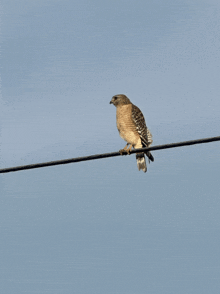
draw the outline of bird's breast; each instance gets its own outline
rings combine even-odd
[[[132,118],[132,104],[128,104],[130,105],[125,105],[119,106],[117,107],[116,116],[117,126],[120,136],[128,143],[134,145],[136,145],[140,138],[138,134],[137,130]]]

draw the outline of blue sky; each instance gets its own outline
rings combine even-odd
[[[109,102],[114,94],[125,93],[142,111],[154,138],[154,145],[215,136],[219,136],[220,112],[219,86],[220,64],[220,4],[216,1],[67,1],[1,1],[1,115],[0,142],[1,166],[6,167],[116,151],[124,147],[125,143],[118,135],[115,119],[115,109]],[[196,293],[219,292],[220,253],[219,248],[219,163],[219,142],[154,152],[155,162],[151,163],[146,174],[138,172],[134,155],[0,175],[0,183],[1,273],[1,293],[32,293],[146,293],[146,289],[151,293]]]

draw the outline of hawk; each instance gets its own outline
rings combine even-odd
[[[121,155],[125,153],[130,154],[132,147],[136,149],[145,147],[149,147],[153,142],[151,133],[149,129],[147,128],[144,117],[141,111],[138,107],[131,103],[128,97],[122,94],[119,94],[112,97],[110,104],[113,104],[116,108],[116,121],[118,130],[121,138],[125,140],[127,143],[124,149],[119,150]],[[136,154],[137,165],[140,172],[141,169],[145,172],[147,171],[147,167],[145,159],[145,154],[147,155],[149,162],[154,160],[154,158],[150,151],[139,153]]]

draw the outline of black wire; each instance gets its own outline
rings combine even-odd
[[[66,164],[77,162],[92,160],[105,158],[118,156],[122,155],[118,152],[114,152],[110,153],[100,154],[81,157],[68,159],[53,161],[41,163],[26,165],[20,166],[1,169],[0,168],[0,173],[6,173],[13,172],[21,170],[25,170],[38,168],[57,165]],[[206,143],[217,141],[220,141],[220,136],[216,137],[214,137],[195,140],[181,142],[168,144],[154,146],[147,148],[135,149],[131,151],[131,154],[146,151],[153,151],[166,149],[179,147],[192,145]]]

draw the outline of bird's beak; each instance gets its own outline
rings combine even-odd
[[[110,104],[113,104],[113,97],[110,102]]]

